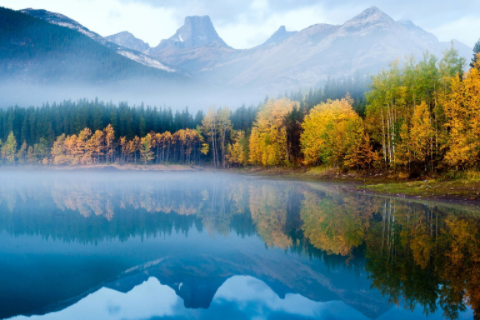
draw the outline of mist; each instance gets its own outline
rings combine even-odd
[[[133,80],[109,85],[69,84],[53,84],[40,85],[9,81],[0,84],[0,108],[6,108],[12,106],[28,107],[32,105],[36,107],[46,103],[61,102],[67,100],[76,101],[80,99],[93,100],[97,98],[102,101],[115,103],[126,102],[130,105],[138,105],[142,104],[160,107],[171,107],[174,111],[183,109],[187,106],[193,113],[201,110],[205,111],[212,106],[220,107],[229,106],[232,110],[244,104],[257,104],[265,99],[266,95],[277,96],[279,92],[268,93],[262,90],[239,90],[219,88],[206,84],[202,85],[190,84],[180,86],[173,84],[156,84],[146,81],[137,81]]]

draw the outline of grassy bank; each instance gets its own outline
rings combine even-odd
[[[234,172],[270,178],[277,178],[293,180],[342,182],[348,184],[345,189],[349,191],[409,198],[433,200],[439,201],[469,203],[469,204],[480,205],[480,173],[476,172],[456,173],[456,175],[450,174],[445,174],[440,176],[428,175],[414,177],[402,172],[377,171],[357,172],[355,171],[343,172],[322,167],[316,167],[314,168],[293,169],[283,168],[271,168],[267,169],[259,168],[255,168],[234,170]]]
[[[454,200],[480,203],[480,181],[460,180],[455,180],[449,181],[432,179],[434,180],[382,183],[371,185],[358,186],[357,189],[369,191],[375,193],[397,196],[408,197],[426,198],[442,200]]]

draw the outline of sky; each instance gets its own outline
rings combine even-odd
[[[159,45],[160,40],[171,37],[182,24],[186,15],[209,15],[218,33],[228,45],[238,49],[250,48],[266,41],[282,24],[289,30],[300,30],[316,23],[342,24],[373,4],[396,20],[409,19],[419,26],[434,34],[442,41],[457,39],[472,47],[480,37],[480,0],[474,0],[379,0],[375,1],[363,0],[210,0],[43,0],[0,0],[0,6],[18,10],[26,8],[43,9],[63,14],[77,21],[91,30],[103,36],[107,36],[124,31],[128,31],[153,46]]]

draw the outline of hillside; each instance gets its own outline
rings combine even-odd
[[[143,53],[144,51],[148,51],[149,46],[129,33],[125,32],[105,38],[85,27],[76,21],[61,14],[44,10],[29,9],[19,10],[21,12],[46,21],[50,23],[71,29],[85,35],[95,41],[101,44],[123,56],[129,59],[144,65],[150,67],[171,72],[180,72],[171,67],[166,65],[157,59],[150,57]]]

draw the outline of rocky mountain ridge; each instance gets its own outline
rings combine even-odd
[[[141,51],[120,45],[109,40],[90,30],[76,21],[61,14],[52,12],[45,10],[37,10],[28,8],[19,11],[25,14],[44,20],[50,23],[71,29],[85,35],[95,41],[101,44],[123,56],[129,59],[149,67],[175,73],[179,71],[176,69],[166,65],[153,57],[145,55]]]
[[[209,16],[189,16],[185,18],[184,25],[176,31],[175,35],[166,40],[162,40],[158,46],[152,49],[153,54],[156,52],[169,46],[173,46],[184,49],[194,48],[212,44],[215,43],[222,47],[229,47],[218,35],[211,21]]]
[[[194,75],[216,84],[236,88],[253,89],[275,92],[315,86],[330,77],[352,76],[357,70],[365,75],[378,72],[390,62],[412,55],[418,59],[422,59],[425,52],[429,52],[441,57],[443,51],[452,45],[448,42],[441,42],[433,35],[415,25],[410,21],[396,21],[376,7],[371,7],[341,25],[317,24],[297,32],[287,32],[283,26],[262,45],[246,50],[238,50],[230,48],[216,38],[193,45],[179,46],[181,33],[191,27],[182,26],[174,36],[170,38],[168,47],[165,42],[149,53],[159,59],[179,68],[186,70]],[[454,45],[463,57],[470,58],[472,49],[458,41],[454,41]]]
[[[296,31],[287,31],[285,26],[281,26],[269,39],[259,46],[262,47],[278,45],[292,36],[298,32]]]
[[[144,53],[148,53],[148,52],[150,48],[149,44],[137,38],[132,34],[127,31],[124,31],[104,38],[108,41],[129,49]]]
[[[427,51],[441,57],[443,51],[451,46],[451,42],[441,42],[432,34],[417,26],[411,21],[396,21],[376,7],[370,7],[340,26],[320,23],[298,31],[287,31],[283,25],[263,44],[250,49],[240,50],[232,48],[218,35],[209,16],[198,16],[186,17],[184,24],[169,38],[161,41],[158,46],[151,48],[146,43],[126,31],[104,38],[64,15],[43,10],[24,9],[21,12],[76,31],[85,35],[121,55],[149,67],[175,73],[192,76],[215,87],[262,96],[302,88],[315,87],[330,78],[350,77],[355,73],[366,75],[376,73],[396,59],[402,61],[405,57],[413,55],[419,61]],[[463,57],[470,59],[472,50],[457,40],[453,44]]]

